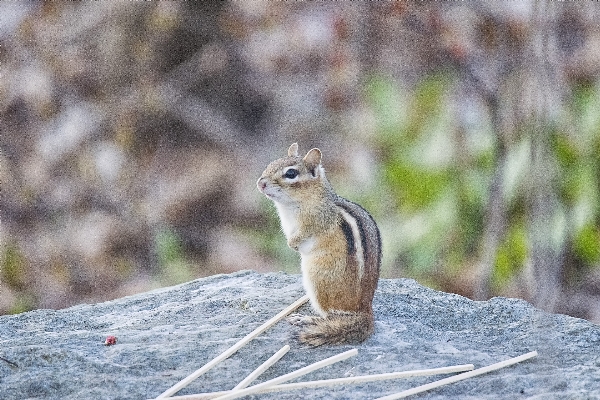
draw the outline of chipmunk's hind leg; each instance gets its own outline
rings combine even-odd
[[[374,322],[372,316],[366,313],[359,313],[340,311],[329,312],[326,318],[317,317],[313,318],[312,322],[305,325],[298,338],[301,342],[313,347],[324,345],[334,345],[356,343],[364,342],[374,331]]]

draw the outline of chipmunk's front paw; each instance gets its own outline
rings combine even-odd
[[[287,241],[289,247],[294,250],[298,252],[301,241],[297,237],[293,237],[295,238],[292,238]]]
[[[302,326],[312,324],[314,324],[314,320],[319,317],[300,315],[302,314],[292,314],[286,319],[291,325]]]

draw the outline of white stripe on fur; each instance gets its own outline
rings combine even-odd
[[[357,221],[352,215],[342,208],[338,206],[338,211],[339,209],[341,215],[351,228],[354,241],[355,251],[356,256],[358,263],[358,273],[359,279],[362,279],[364,273],[365,263],[364,254],[364,250],[362,247],[362,242],[360,232]]]

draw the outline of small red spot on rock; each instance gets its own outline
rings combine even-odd
[[[106,340],[105,341],[104,345],[109,346],[116,344],[117,340],[117,338],[116,337],[111,335],[112,336],[107,336]]]

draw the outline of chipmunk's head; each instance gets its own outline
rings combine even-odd
[[[298,156],[298,145],[295,143],[288,148],[288,156],[275,160],[269,164],[256,184],[258,188],[267,198],[282,205],[296,206],[300,203],[309,202],[317,196],[322,194],[324,189],[328,187],[324,169],[321,165],[321,159],[322,155],[320,150],[316,148],[311,149],[304,157]]]

